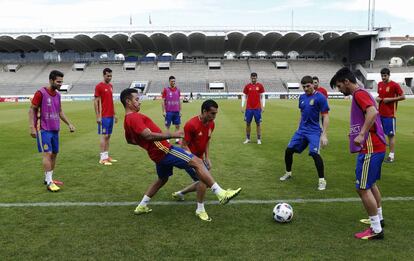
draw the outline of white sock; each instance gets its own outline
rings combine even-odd
[[[109,153],[110,152],[106,151],[102,153],[104,153],[104,159],[108,159],[109,155]]]
[[[291,170],[290,172],[286,171],[285,173],[289,175],[293,175],[292,174]]]
[[[224,190],[216,183],[214,183],[211,187],[212,192],[217,195],[218,194],[222,192],[220,191]]]
[[[319,178],[319,182],[324,181],[326,180],[323,178]]]
[[[377,212],[380,220],[383,220],[382,209],[382,207],[378,207],[380,208],[377,208]]]
[[[394,158],[394,152],[390,152],[389,155],[390,158]]]
[[[144,196],[139,204],[141,206],[148,206],[146,205],[150,202],[151,198],[146,195],[144,195]]]
[[[53,180],[52,181],[53,170],[49,171],[46,171],[45,174],[45,178],[46,184],[50,184]]]
[[[201,203],[197,202],[197,207],[196,211],[197,213],[204,212],[205,212],[204,203]]]
[[[104,160],[105,158],[105,152],[101,152],[100,155],[100,160]]]
[[[370,221],[371,223],[371,227],[375,233],[380,233],[382,230],[379,217],[380,216],[377,215],[373,216],[369,216]]]

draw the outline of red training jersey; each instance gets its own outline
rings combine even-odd
[[[367,139],[360,153],[366,154],[369,153],[374,152],[372,153],[385,152],[386,150],[386,146],[380,139],[376,133],[375,126],[374,124],[369,131],[369,134]],[[361,109],[365,112],[368,107],[373,106],[375,107],[375,103],[369,96],[366,92],[365,92],[359,91],[361,92],[356,92],[353,97],[356,99],[356,102]]]
[[[39,107],[41,106],[42,100],[42,94],[39,89],[34,95],[33,99],[32,100],[32,105]],[[54,96],[57,94],[56,90],[48,90],[50,89],[46,87],[46,91],[47,91],[49,95]],[[44,88],[43,86],[42,88]]]
[[[388,83],[380,82],[378,85],[378,93],[380,98],[392,98],[403,95],[403,92],[399,84],[393,81],[389,81]],[[384,103],[382,100],[379,104],[379,112],[381,116],[386,117],[395,117],[398,102],[396,102]]]
[[[96,85],[95,89],[95,93],[94,96],[96,97],[100,97],[101,99],[101,104],[102,108],[101,117],[113,117],[114,115],[113,91],[113,87],[111,83],[100,82],[100,83]]]
[[[257,82],[258,83],[254,84],[250,83],[245,86],[243,92],[247,97],[247,104],[246,109],[261,109],[261,107],[260,98],[261,94],[265,92],[265,90],[262,84]]]
[[[204,125],[199,116],[195,116],[186,123],[184,127],[184,139],[188,145],[191,152],[198,157],[202,159],[206,151],[207,145],[210,139],[215,126],[214,121],[208,122]]]
[[[315,90],[317,91],[324,95],[327,100],[328,98],[328,94],[326,89],[320,86]]]
[[[148,117],[146,115],[136,112],[138,113],[130,113],[125,115],[124,122],[125,137],[128,143],[131,144],[137,145],[141,147],[146,150],[150,158],[156,163],[162,160],[170,150],[171,146],[166,140],[160,141],[147,141],[142,138],[141,134],[144,130],[148,128],[151,132],[158,133],[162,133],[161,129]]]

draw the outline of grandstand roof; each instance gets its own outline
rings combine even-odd
[[[356,38],[370,35],[375,36],[379,32],[373,31],[344,29],[314,30],[290,30],[286,28],[279,29],[269,28],[205,28],[201,29],[193,28],[150,28],[142,29],[129,27],[127,28],[75,31],[64,30],[60,31],[24,32],[0,32],[0,51],[6,52],[55,51],[73,50],[82,53],[96,51],[114,51],[118,53],[127,53],[131,51],[139,52],[143,54],[154,53],[158,55],[165,53],[177,54],[181,52],[193,56],[223,55],[227,50],[238,54],[247,50],[253,54],[263,50],[269,54],[279,50],[285,54],[290,51],[296,51],[300,54],[308,52],[319,53],[328,52],[338,54],[344,52],[349,41]]]

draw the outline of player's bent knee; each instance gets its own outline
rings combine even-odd
[[[309,155],[310,156],[313,158],[320,158],[321,157],[319,153],[315,152],[310,152]]]
[[[295,150],[292,148],[286,148],[285,153],[287,154],[291,154],[295,153]]]
[[[159,178],[160,183],[164,184],[168,182],[169,177],[161,177],[163,178]]]
[[[190,160],[189,165],[195,168],[200,168],[204,166],[204,164],[202,160],[196,156],[195,156]]]

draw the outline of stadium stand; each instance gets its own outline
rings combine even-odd
[[[90,63],[81,71],[73,70],[73,63],[47,63],[25,64],[15,73],[0,71],[0,95],[30,95],[41,86],[47,84],[48,76],[51,70],[60,70],[65,74],[64,83],[72,86],[70,93],[77,94],[87,94],[93,93],[95,85],[102,80],[102,70],[106,67],[113,69],[113,80],[114,92],[119,92],[123,89],[129,87],[133,81],[148,81],[147,93],[161,93],[162,89],[168,85],[168,77],[173,74],[177,80],[177,84],[183,92],[209,92],[208,84],[212,82],[222,82],[226,84],[225,92],[241,92],[243,88],[250,80],[250,72],[258,72],[259,80],[265,87],[267,92],[287,92],[286,86],[287,82],[299,82],[301,77],[306,74],[317,75],[321,80],[322,86],[328,86],[330,78],[341,65],[332,61],[289,61],[289,67],[284,69],[277,69],[274,61],[265,59],[235,60],[225,60],[221,62],[221,69],[208,69],[208,62],[203,59],[194,62],[172,61],[169,70],[159,70],[157,63],[151,62],[144,62],[138,63],[135,70],[125,70],[122,63]],[[6,86],[15,86],[12,90]]]

